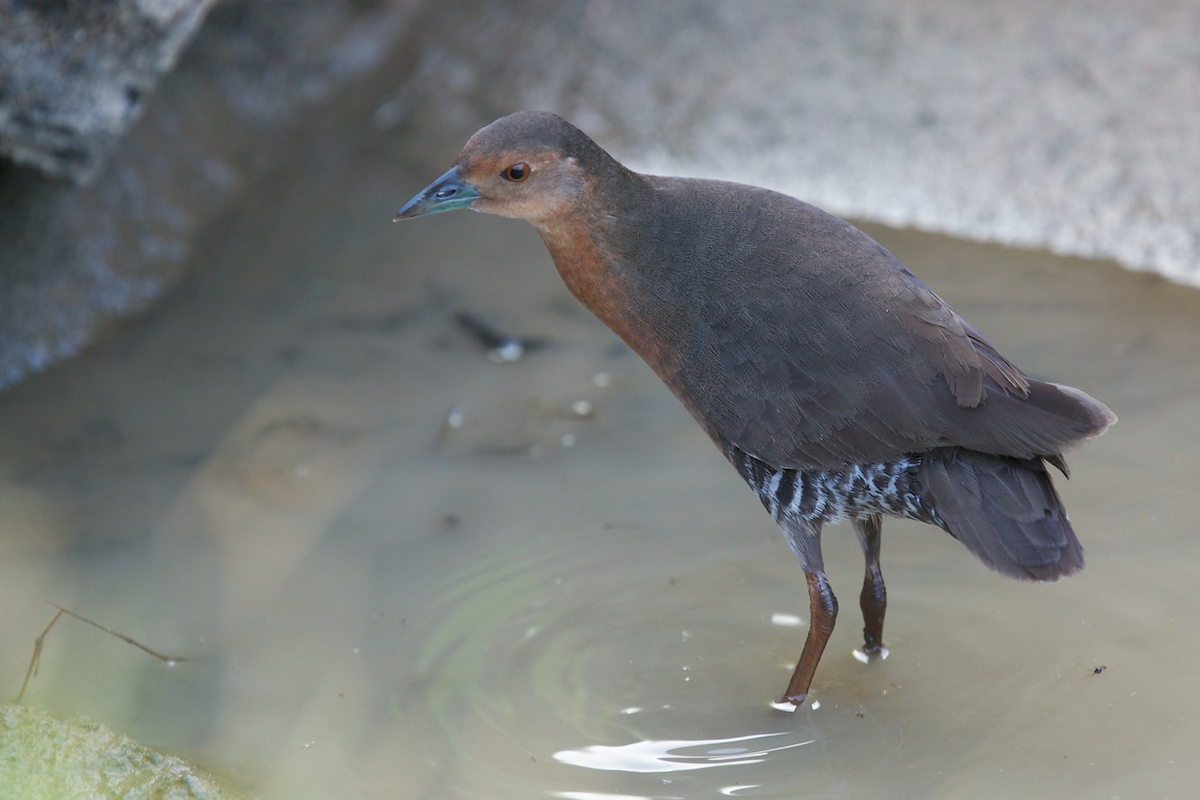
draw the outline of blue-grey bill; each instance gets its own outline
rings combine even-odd
[[[453,167],[421,191],[401,207],[393,219],[394,222],[471,206],[472,202],[481,195],[468,183],[459,178],[457,167]]]

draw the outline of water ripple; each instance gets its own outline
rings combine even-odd
[[[421,599],[421,612],[410,615],[405,633],[414,646],[404,671],[409,675],[395,697],[394,717],[412,729],[411,745],[432,768],[430,787],[465,797],[549,796],[569,800],[664,800],[701,789],[732,797],[758,794],[795,774],[795,759],[771,757],[803,749],[825,738],[809,714],[783,717],[770,709],[767,692],[744,665],[766,663],[776,638],[763,614],[750,617],[729,592],[713,594],[704,587],[741,585],[737,564],[660,555],[634,532],[607,532],[606,541],[549,538],[536,548],[508,546],[488,553],[477,551],[442,573],[417,576],[405,591]],[[734,768],[727,779],[714,781],[699,776],[718,767]],[[747,618],[760,620],[758,634],[747,634]],[[635,546],[643,557],[627,557]]]

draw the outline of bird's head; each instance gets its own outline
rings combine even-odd
[[[394,221],[463,208],[544,224],[576,209],[598,171],[613,167],[621,169],[612,158],[578,129],[554,114],[538,111],[523,111],[502,118],[483,128],[470,138],[459,154],[453,167],[407,202],[395,216]]]

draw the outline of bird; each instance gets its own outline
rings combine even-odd
[[[848,222],[789,195],[735,182],[644,174],[628,169],[579,129],[550,111],[520,111],[498,119],[469,137],[451,168],[399,208],[393,222],[461,208],[528,221],[537,230],[568,290],[642,358],[690,412],[773,517],[806,575],[810,616],[807,637],[781,703],[795,709],[804,703],[838,615],[838,602],[826,575],[821,546],[823,525],[849,519],[864,552],[865,568],[860,603],[864,624],[861,654],[869,660],[888,656],[882,635],[888,597],[879,562],[882,518],[891,515],[941,527],[991,569],[1018,579],[1052,581],[1083,568],[1083,549],[1047,470],[1050,465],[1069,478],[1064,452],[1102,433],[1117,420],[1108,407],[1078,389],[1029,377],[880,244]]]

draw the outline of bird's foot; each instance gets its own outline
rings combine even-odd
[[[888,648],[881,644],[870,645],[864,644],[862,647],[854,650],[853,655],[860,663],[867,664],[876,659],[882,660],[886,660],[889,654]]]
[[[771,703],[772,708],[790,713],[793,713],[803,706],[807,700],[811,711],[820,707],[820,703],[808,693],[796,695],[786,695],[778,702]]]

